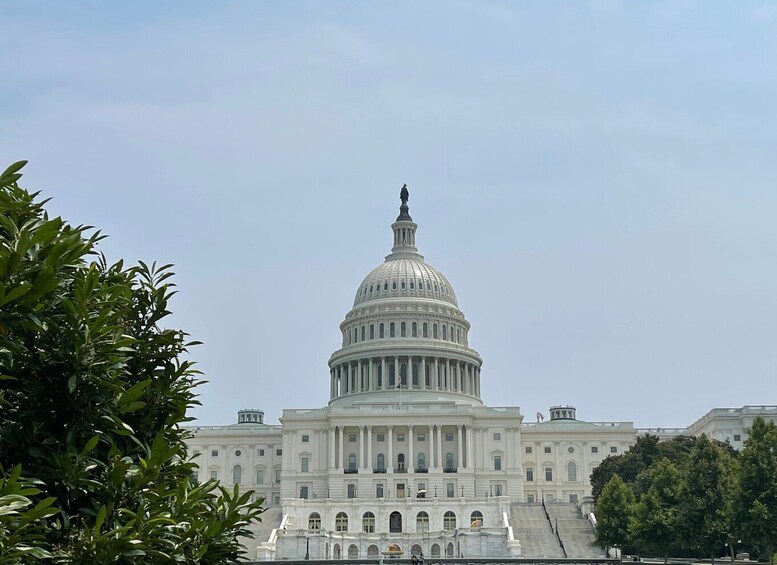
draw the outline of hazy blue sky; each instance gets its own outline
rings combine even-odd
[[[555,403],[574,403],[582,420],[632,420],[639,426],[687,425],[713,407],[777,403],[777,2],[622,2],[601,0],[586,2],[84,2],[0,2],[0,156],[4,164],[29,158],[24,184],[54,198],[50,208],[73,222],[97,225],[110,235],[103,247],[111,257],[176,263],[180,290],[172,322],[206,343],[192,352],[209,380],[195,414],[205,424],[231,423],[240,407],[259,407],[275,422],[283,408],[323,407],[328,399],[328,357],[340,344],[339,326],[363,277],[388,254],[401,183],[408,182],[420,251],[451,280],[471,325],[470,344],[484,356],[482,396],[489,405],[520,405],[528,420]]]

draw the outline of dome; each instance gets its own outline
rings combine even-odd
[[[384,263],[372,270],[364,279],[357,290],[354,302],[354,307],[370,301],[392,298],[419,298],[440,300],[451,304],[457,307],[457,300],[450,282],[437,270],[424,262],[422,258],[393,258],[389,256]]]

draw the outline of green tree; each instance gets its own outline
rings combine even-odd
[[[773,422],[767,422],[759,416],[754,421],[740,456],[740,479],[734,503],[734,516],[739,536],[748,548],[762,558],[772,559],[777,548],[777,425]]]
[[[651,484],[635,507],[629,527],[631,542],[639,554],[662,555],[666,564],[668,556],[677,548],[677,510],[681,480],[680,472],[670,460],[664,457],[650,467],[645,473],[645,482]]]
[[[635,498],[632,491],[616,473],[605,485],[596,504],[596,514],[597,520],[596,531],[597,543],[604,548],[618,546],[622,548],[628,544],[629,536],[629,523],[634,510]]]
[[[716,555],[721,552],[729,540],[731,499],[735,487],[736,461],[727,450],[702,435],[697,441],[690,455],[681,485],[678,512],[679,531],[683,537],[686,548],[712,558],[713,562]]]
[[[18,520],[0,520],[0,563],[32,562],[52,556],[56,561],[83,563],[223,563],[236,559],[241,549],[237,539],[261,513],[261,501],[250,502],[251,494],[221,488],[214,480],[198,485],[191,480],[195,465],[186,454],[186,410],[196,404],[197,371],[185,357],[191,344],[183,331],[165,327],[169,301],[175,290],[169,266],[109,264],[97,249],[102,236],[87,226],[71,226],[59,218],[50,218],[38,197],[17,186],[23,162],[18,162],[0,175],[0,478],[0,516],[17,515]]]

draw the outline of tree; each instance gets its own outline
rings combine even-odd
[[[596,531],[597,543],[604,548],[617,546],[622,547],[628,544],[629,536],[629,524],[634,508],[635,498],[633,492],[616,473],[607,483],[602,490],[596,505],[596,514],[597,520]]]
[[[679,501],[680,473],[673,463],[666,458],[662,458],[651,466],[645,473],[645,480],[650,486],[637,504],[629,526],[630,539],[640,554],[663,555],[665,564],[668,557],[677,546],[677,506]]]
[[[729,540],[728,535],[730,528],[730,507],[732,494],[735,486],[735,470],[736,462],[729,452],[702,435],[697,441],[690,455],[680,490],[680,503],[678,507],[678,523],[687,547],[692,550],[697,550],[703,555],[711,557],[714,563],[715,555],[721,551]]]
[[[174,286],[170,266],[109,264],[98,252],[99,232],[47,216],[43,202],[17,185],[24,162],[18,162],[0,175],[0,478],[0,495],[7,491],[0,516],[14,511],[20,520],[0,521],[0,563],[31,562],[51,556],[56,560],[83,563],[167,563],[172,562],[223,563],[237,558],[241,549],[237,539],[261,513],[261,501],[250,502],[251,494],[228,490],[211,481],[198,485],[190,478],[195,468],[185,449],[187,410],[196,404],[197,372],[185,357],[191,345],[183,331],[164,327]]]
[[[767,422],[759,416],[754,421],[740,456],[740,479],[734,503],[734,522],[737,526],[739,535],[746,545],[761,557],[772,560],[777,547],[777,425],[773,422]]]

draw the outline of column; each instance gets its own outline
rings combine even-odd
[[[343,426],[339,426],[339,440],[338,457],[337,468],[342,469],[343,467],[343,457],[344,435],[344,430]]]
[[[473,450],[472,439],[472,434],[473,426],[466,426],[466,462],[467,468],[473,468],[473,455],[472,448]]]
[[[434,362],[434,376],[432,380],[432,389],[434,390],[438,390],[439,388],[439,368],[438,359],[439,358],[435,357]]]
[[[427,464],[429,468],[436,469],[435,460],[435,454],[434,431],[434,427],[430,425],[428,428],[429,448],[428,455],[428,462]]]
[[[389,425],[387,430],[388,450],[388,458],[389,460],[387,464],[387,469],[393,473],[394,464],[393,453],[393,426]]]
[[[407,465],[408,471],[412,473],[414,469],[416,460],[414,454],[414,449],[413,426],[409,424],[408,428],[409,444],[409,460]]]
[[[373,456],[372,451],[373,439],[372,435],[373,431],[373,427],[370,425],[366,428],[368,429],[367,442],[367,459],[368,457],[367,469],[372,469]]]
[[[442,459],[442,434],[441,430],[442,426],[438,425],[437,428],[437,451],[438,467],[444,467],[444,463]]]
[[[505,470],[513,469],[513,460],[512,432],[512,428],[506,426],[505,433],[506,437],[505,446]]]
[[[395,386],[397,386],[397,384],[401,382],[400,370],[399,361],[399,357],[395,355],[394,359],[395,371],[394,369],[395,377]]]
[[[444,386],[445,390],[452,390],[452,383],[450,367],[451,367],[450,363],[450,359],[446,359],[445,377]]]
[[[426,363],[426,357],[421,355],[421,363],[419,377],[419,382],[421,390],[427,388],[425,383],[426,379],[426,371],[425,367]]]
[[[329,455],[330,469],[336,469],[335,446],[335,427],[330,427],[328,431],[329,435]]]
[[[458,467],[464,468],[463,447],[463,436],[462,438],[463,430],[463,425],[459,424],[457,427],[457,459],[458,459],[457,463]]]
[[[364,426],[360,424],[359,429],[359,457],[358,459],[359,463],[358,467],[363,469],[365,467],[364,462],[365,451],[364,446]]]
[[[368,363],[369,361],[368,372],[368,390],[375,390],[374,369],[373,371],[374,362],[373,358],[369,358]]]
[[[363,392],[363,370],[362,361],[360,358],[357,362],[357,381],[356,392]]]

